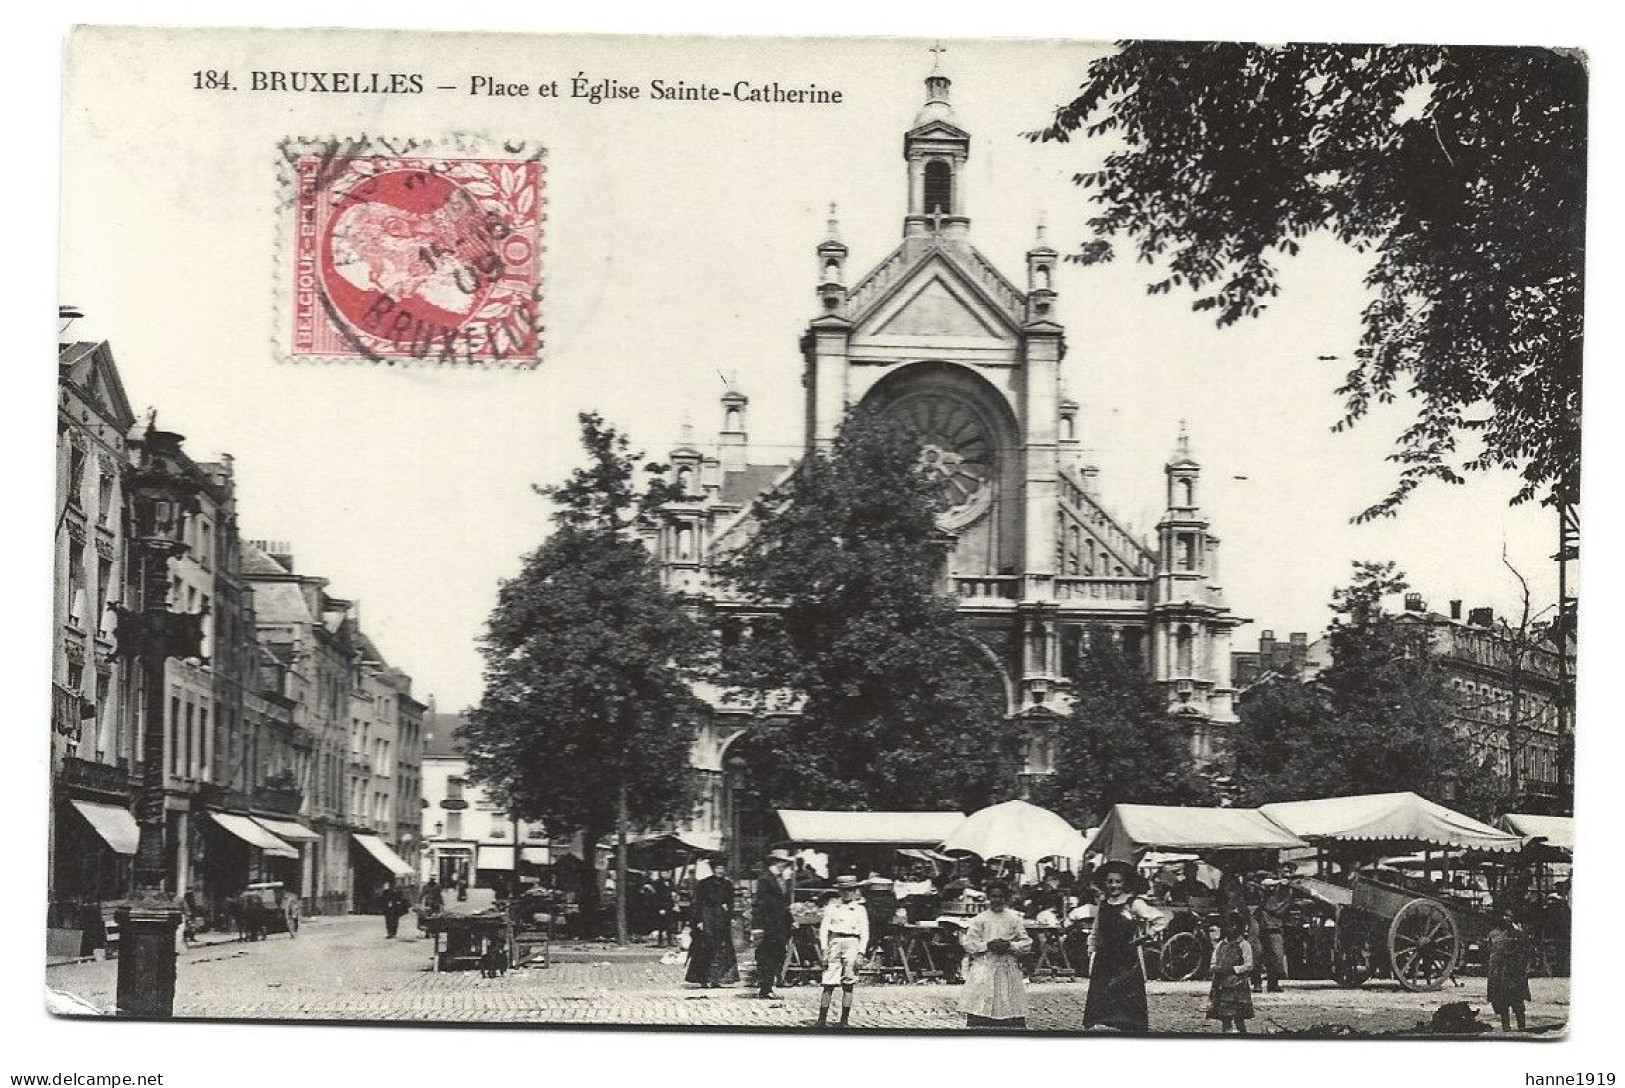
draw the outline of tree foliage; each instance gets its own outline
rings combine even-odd
[[[503,583],[481,645],[486,664],[484,696],[460,734],[474,780],[493,784],[523,818],[545,820],[554,831],[586,830],[593,841],[616,824],[618,796],[624,786],[629,818],[634,826],[659,826],[691,814],[695,796],[687,769],[700,708],[691,692],[691,682],[704,666],[708,638],[660,583],[657,568],[641,542],[627,531],[664,485],[638,487],[639,459],[621,435],[595,415],[584,414],[579,421],[589,461],[561,485],[541,490],[559,502],[554,533],[525,559],[519,575]]]
[[[1235,778],[1249,804],[1408,790],[1482,816],[1490,816],[1497,792],[1494,777],[1451,723],[1454,700],[1446,676],[1430,650],[1428,626],[1384,609],[1385,599],[1404,592],[1407,583],[1392,563],[1358,562],[1351,583],[1333,592],[1334,619],[1328,634],[1332,663],[1312,679],[1282,674],[1265,679],[1244,698],[1232,746]]]
[[[1168,712],[1167,695],[1147,674],[1142,664],[1129,658],[1103,631],[1093,630],[1083,649],[1074,679],[1075,702],[1070,714],[1056,723],[1055,773],[1035,782],[1033,800],[1061,814],[1078,827],[1098,825],[1114,803],[1197,805],[1212,803],[1212,787],[1194,766],[1188,734]]]
[[[1278,265],[1314,233],[1327,232],[1373,257],[1361,342],[1339,392],[1346,411],[1336,430],[1354,425],[1376,404],[1413,397],[1417,413],[1389,458],[1400,467],[1394,489],[1358,517],[1388,516],[1425,479],[1461,483],[1463,471],[1510,468],[1523,476],[1514,500],[1578,498],[1587,72],[1580,56],[1552,49],[1424,46],[1288,45],[1129,42],[1090,66],[1079,94],[1030,138],[1065,141],[1078,132],[1122,141],[1101,168],[1075,177],[1099,209],[1079,259],[1110,260],[1113,237],[1131,236],[1139,260],[1163,266],[1151,293],[1187,287],[1222,326],[1259,314],[1279,292]]]
[[[811,451],[783,486],[756,500],[752,535],[717,565],[719,582],[756,606],[747,637],[724,651],[724,679],[765,714],[741,743],[759,795],[770,805],[886,810],[981,807],[1005,793],[1011,772],[1003,690],[997,672],[942,588],[945,543],[937,529],[935,480],[920,468],[919,444],[862,410],[849,416],[829,451]]]

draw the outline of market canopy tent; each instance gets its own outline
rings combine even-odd
[[[1084,853],[1084,835],[1056,813],[1024,801],[1012,800],[983,809],[966,818],[942,841],[941,848],[946,851],[960,850],[975,854],[981,858],[1010,857],[1029,862],[1036,862],[1047,857],[1061,857],[1076,863]]]
[[[1259,811],[1290,832],[1318,846],[1342,845],[1354,848],[1364,847],[1366,853],[1393,853],[1437,849],[1459,849],[1503,853],[1518,852],[1523,846],[1523,837],[1509,834],[1409,792],[1401,792],[1266,804]]]
[[[1508,813],[1498,821],[1501,828],[1511,833],[1528,838],[1537,838],[1543,840],[1546,847],[1572,854],[1574,841],[1574,817]]]
[[[785,828],[784,843],[802,846],[841,846],[874,845],[936,847],[966,819],[961,812],[850,812],[778,809],[776,813]]]
[[[1191,852],[1223,850],[1272,850],[1302,848],[1309,845],[1255,809],[1115,804],[1091,842],[1091,851],[1113,860],[1133,861],[1144,850]]]
[[[646,870],[667,870],[683,868],[698,858],[711,858],[720,856],[720,852],[688,842],[674,833],[628,842],[627,850],[629,865]]]

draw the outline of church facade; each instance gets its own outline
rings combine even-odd
[[[948,77],[935,69],[925,80],[925,101],[903,139],[906,204],[901,243],[872,270],[853,276],[832,209],[827,238],[817,245],[817,311],[801,335],[807,449],[828,448],[849,408],[863,404],[918,438],[926,465],[941,478],[948,586],[1003,682],[1007,716],[1030,775],[1053,770],[1052,721],[1067,710],[1072,677],[1088,638],[1110,638],[1139,660],[1167,694],[1171,728],[1183,728],[1199,761],[1235,718],[1230,669],[1230,632],[1243,621],[1228,610],[1219,579],[1219,541],[1201,507],[1201,469],[1182,433],[1165,467],[1167,505],[1151,540],[1137,537],[1110,513],[1096,468],[1084,455],[1077,402],[1066,395],[1060,378],[1067,333],[1056,316],[1058,255],[1039,231],[1018,286],[975,248],[962,183],[972,136],[955,122]],[[708,579],[709,561],[748,525],[752,499],[793,470],[793,465],[755,463],[748,443],[748,397],[732,388],[721,398],[722,430],[704,451],[686,437],[669,458],[687,497],[668,506],[650,541],[668,585],[720,618],[746,607],[719,597]],[[714,787],[691,831],[696,839],[723,843],[738,837],[728,747],[750,721],[718,700],[693,757]]]

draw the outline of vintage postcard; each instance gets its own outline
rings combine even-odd
[[[788,1034],[1251,1035],[1260,1054],[1281,1038],[1451,1037],[1465,1051],[1568,1032],[1576,756],[1599,723],[1576,718],[1588,57],[1572,48],[896,38],[794,39],[79,27],[68,36],[64,84],[46,1002],[96,1046],[95,1018],[751,1029]]]

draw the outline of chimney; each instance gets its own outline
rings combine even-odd
[[[1460,621],[1462,617],[1462,601],[1459,599],[1449,601],[1450,613],[1450,618],[1455,621]]]
[[[1479,607],[1469,610],[1467,624],[1488,628],[1493,626],[1494,618],[1493,609],[1489,607]]]
[[[1276,642],[1273,630],[1264,630],[1260,633],[1259,646],[1259,655],[1266,665],[1273,658]]]
[[[1424,604],[1424,600],[1422,594],[1418,592],[1407,592],[1404,597],[1404,611],[1419,613],[1425,611]]]
[[[1306,632],[1292,632],[1289,636],[1289,646],[1288,657],[1290,662],[1296,667],[1300,669],[1306,664],[1308,640]]]

